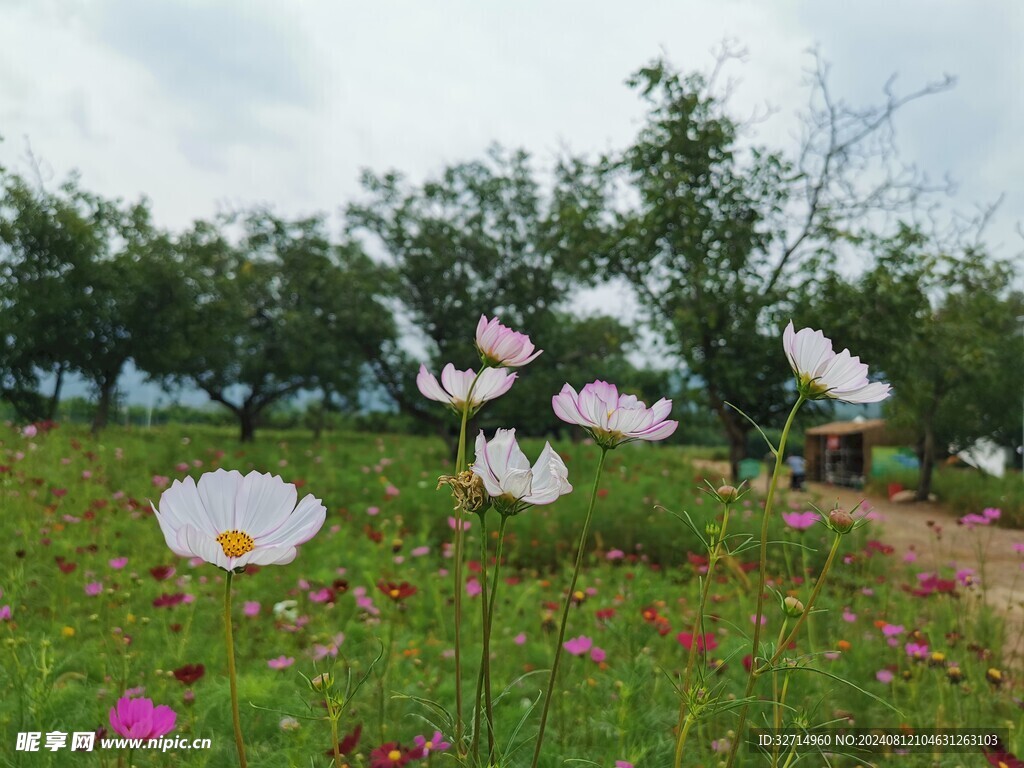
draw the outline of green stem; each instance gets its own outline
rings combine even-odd
[[[568,615],[585,551],[592,516],[598,491],[598,487],[608,448],[602,446],[591,495],[578,547],[574,570],[568,592],[565,597],[562,615],[552,668],[547,689],[531,768],[537,768],[543,742],[553,691],[556,681],[567,623]]]
[[[674,768],[680,768],[682,762],[683,748],[692,723],[693,718],[686,716],[687,694],[689,690],[696,657],[697,638],[702,635],[704,612],[714,569],[720,556],[720,550],[726,534],[730,508],[728,503],[724,505],[723,521],[717,540],[713,541],[709,554],[708,569],[702,587],[698,611],[695,617],[692,634],[693,638],[690,649],[681,692],[679,716],[677,726],[678,735],[675,752]]]
[[[761,674],[776,663],[784,651],[795,639],[800,629],[808,617],[820,593],[831,566],[837,554],[842,534],[836,533],[830,552],[820,574],[817,579],[814,588],[804,609],[789,635],[777,648],[775,653],[768,662],[757,670],[757,674]]]
[[[494,568],[492,578],[486,624],[484,628],[483,640],[484,648],[483,653],[485,676],[485,703],[489,737],[489,744],[488,765],[495,761],[495,740],[493,734],[494,721],[493,710],[493,700],[491,692],[491,672],[489,663],[491,634],[495,609],[497,587],[503,549],[503,542],[509,515],[502,515],[499,527]]]
[[[481,730],[482,698],[485,694],[489,698],[488,652],[487,641],[488,613],[487,554],[486,548],[487,541],[485,512],[479,513],[481,545],[481,611],[483,640],[474,705],[474,731],[470,750],[479,764],[479,745]],[[493,746],[491,741],[492,737],[489,732],[489,744]]]
[[[332,737],[332,744],[335,768],[342,768],[341,754],[339,748],[340,744],[339,731],[338,727],[339,723],[340,712],[335,709],[330,691],[325,689],[325,701],[328,711],[328,715],[330,722]]]
[[[464,536],[463,525],[463,511],[460,505],[456,510],[456,526],[454,550],[454,579],[455,583],[454,596],[455,629],[454,642],[456,705],[455,748],[460,755],[465,755],[462,683],[461,646],[462,602],[462,569]],[[459,475],[466,467],[466,433],[473,392],[477,382],[485,367],[484,365],[478,372],[471,383],[462,410],[459,441],[455,467],[455,476]]]
[[[231,602],[231,593],[233,572],[227,572],[224,605],[224,614],[225,632],[232,713],[235,740],[240,768],[247,768],[247,762],[241,728],[239,711],[232,627]]]
[[[744,702],[740,710],[738,725],[735,730],[736,736],[733,742],[726,768],[731,768],[737,755],[740,743],[743,739],[743,731],[756,678],[757,660],[760,645],[761,623],[764,610],[764,594],[766,578],[768,525],[780,474],[788,436],[796,415],[805,400],[805,396],[800,394],[789,415],[785,424],[776,453],[775,465],[766,499],[761,529],[758,585],[756,595],[757,605],[752,643],[751,666],[744,695]]]

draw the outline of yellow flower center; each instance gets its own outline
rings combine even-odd
[[[402,756],[400,750],[391,750],[388,754],[388,759],[392,761],[396,761],[400,760]]]
[[[425,750],[432,750],[434,747],[432,741],[426,741],[423,746]]]
[[[230,557],[239,557],[253,550],[254,548],[254,539],[242,531],[235,530],[223,531],[215,540],[221,545],[225,556]]]
[[[399,589],[394,588],[389,591],[389,596],[394,599],[398,599],[401,593]]]

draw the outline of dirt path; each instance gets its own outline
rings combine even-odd
[[[950,566],[956,570],[970,568],[984,581],[985,589],[978,587],[960,592],[985,600],[1007,618],[1005,653],[1017,664],[1024,660],[1024,573],[1021,568],[1024,557],[1013,550],[1013,543],[1024,543],[1024,531],[1013,531],[1003,528],[982,526],[971,529],[958,524],[958,517],[939,503],[894,503],[886,497],[824,484],[810,483],[805,499],[812,500],[817,497],[822,508],[834,505],[850,510],[863,501],[877,516],[878,535],[874,537],[895,548],[895,556],[900,562],[909,551],[916,555],[915,568],[921,571],[930,571]],[[728,465],[718,462],[694,462],[716,477],[728,474]],[[755,481],[759,490],[764,488],[764,476]]]

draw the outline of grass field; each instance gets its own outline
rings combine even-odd
[[[343,733],[361,732],[345,758],[351,766],[379,765],[371,754],[383,744],[453,736],[438,707],[454,707],[450,497],[434,485],[452,466],[441,442],[390,435],[334,434],[315,444],[305,433],[261,433],[258,443],[240,446],[226,429],[169,427],[147,431],[109,430],[97,441],[65,427],[28,439],[12,427],[0,427],[0,637],[0,765],[230,766],[234,761],[222,613],[224,572],[176,557],[168,550],[149,506],[169,481],[220,467],[273,472],[325,501],[328,522],[291,565],[256,569],[235,578],[233,618],[244,729],[251,766],[330,766],[331,736],[318,695],[304,680],[326,670],[342,681],[369,673],[343,720]],[[686,664],[703,563],[701,542],[673,513],[688,513],[699,529],[722,514],[680,448],[633,444],[611,452],[598,495],[593,534],[566,636],[576,639],[562,665],[542,765],[670,766],[679,702],[674,688]],[[788,655],[797,666],[766,684],[786,687],[784,709],[753,705],[753,725],[820,723],[880,728],[977,726],[1009,728],[1008,748],[1024,751],[1017,674],[1002,665],[1003,627],[978,601],[968,576],[942,572],[943,582],[925,579],[868,524],[847,537],[815,612]],[[494,681],[506,694],[494,709],[501,766],[528,766],[561,603],[598,452],[592,445],[558,444],[576,491],[551,505],[512,518],[492,641]],[[712,585],[697,673],[709,697],[725,701],[742,694],[756,583],[748,574],[755,550],[720,564]],[[15,750],[18,733],[110,731],[108,711],[127,690],[176,710],[175,735],[212,740],[211,749],[148,752]],[[805,600],[825,555],[828,532],[819,524],[801,532],[777,518],[771,525],[772,553],[770,606],[790,594]],[[479,654],[479,521],[472,519],[464,633],[469,699]],[[687,744],[686,765],[718,765],[736,715],[722,710],[698,723]],[[988,765],[980,750],[960,754],[872,756],[899,765]],[[730,530],[757,535],[761,499],[752,494],[738,505]],[[395,601],[378,588],[379,582],[408,583],[416,592]],[[772,606],[764,630],[769,643],[781,633],[784,613]],[[456,766],[450,748],[420,759],[423,764]],[[186,665],[202,665],[205,673],[187,684],[179,680]],[[822,766],[824,757],[807,753],[799,763]],[[764,757],[748,752],[744,764],[764,765]],[[525,441],[527,455],[537,456],[541,443]],[[782,498],[781,512],[806,511]],[[863,764],[840,756],[831,765]]]

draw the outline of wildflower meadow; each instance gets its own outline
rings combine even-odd
[[[756,488],[709,476],[690,451],[660,443],[678,428],[667,399],[647,404],[609,382],[569,382],[550,399],[554,413],[577,432],[554,442],[517,437],[514,422],[495,432],[471,432],[475,414],[496,398],[515,400],[518,374],[546,362],[538,340],[482,316],[474,340],[480,368],[419,373],[422,396],[446,404],[460,436],[456,456],[438,439],[392,434],[265,432],[257,443],[239,443],[226,430],[210,427],[110,428],[98,437],[50,423],[5,425],[0,446],[0,533],[8,544],[0,568],[0,731],[5,765],[200,766],[602,766],[606,768],[741,765],[1019,765],[1021,700],[1006,617],[982,599],[983,575],[950,568],[923,572],[913,551],[893,548],[870,504],[844,508],[779,483],[789,426],[805,401],[827,399],[863,402],[887,398],[889,386],[869,380],[869,368],[818,331],[785,327],[776,346],[794,372],[790,417],[780,437],[771,483]],[[992,536],[1001,513],[993,506],[960,521],[978,537],[980,563],[991,548],[1011,548],[1024,559],[1024,537]],[[960,729],[960,747],[939,750],[897,738]],[[860,744],[821,740],[854,733]]]

